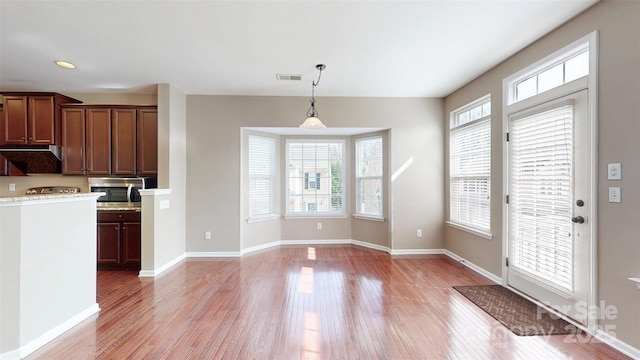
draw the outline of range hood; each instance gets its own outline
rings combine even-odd
[[[0,154],[4,156],[10,162],[24,173],[61,173],[61,164],[62,154],[61,147],[52,145],[18,145],[12,146],[8,145],[4,145],[0,147]]]

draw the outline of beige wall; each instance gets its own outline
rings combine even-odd
[[[502,235],[502,205],[500,200],[502,192],[502,120],[500,116],[502,107],[502,79],[553,52],[594,31],[599,30],[598,151],[598,204],[597,235],[598,247],[597,264],[598,300],[617,307],[618,314],[614,319],[602,319],[599,324],[613,326],[619,340],[640,349],[640,293],[627,278],[640,276],[640,242],[638,236],[640,229],[638,218],[640,211],[640,164],[637,159],[640,152],[640,23],[640,1],[605,1],[598,4],[490,71],[444,99],[446,113],[488,93],[492,94],[492,113],[497,115],[492,123],[492,231],[495,239],[488,241],[455,229],[447,228],[445,234],[447,249],[497,275],[501,275]],[[607,163],[622,162],[623,179],[619,181],[608,181],[606,175]],[[622,190],[622,202],[618,204],[608,202],[608,186],[620,186]]]
[[[186,98],[185,94],[175,87],[167,84],[158,84],[158,189],[171,189],[171,194],[155,198],[154,209],[154,259],[155,269],[171,262],[185,253],[186,179]],[[169,208],[159,209],[160,200],[169,201]]]
[[[302,121],[308,105],[308,99],[301,97],[265,97],[189,95],[187,99],[187,217],[187,252],[205,252],[240,251],[243,216],[241,208],[241,127],[297,127]],[[433,191],[443,187],[443,105],[441,99],[416,98],[320,98],[317,103],[324,122],[330,127],[366,127],[389,128],[390,159],[389,164],[391,174],[411,158],[412,162],[391,186],[389,193],[391,209],[389,218],[394,221],[393,249],[439,249],[443,247],[442,231],[444,199],[441,191]],[[347,239],[351,237],[351,219],[282,220],[282,238],[300,240]],[[204,231],[212,231],[212,240],[204,240]],[[316,229],[318,220],[323,222],[323,232]],[[416,237],[417,228],[423,229],[423,238]],[[246,244],[255,244],[254,240],[248,240]]]

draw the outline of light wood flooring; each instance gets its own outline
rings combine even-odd
[[[27,359],[304,359],[629,359],[594,339],[566,335],[517,337],[453,289],[455,285],[491,284],[485,278],[444,256],[390,256],[386,253],[356,246],[297,246],[275,248],[232,259],[187,259],[156,278],[138,278],[136,272],[114,271],[98,271],[98,302],[102,310],[99,314],[85,321],[32,354]]]

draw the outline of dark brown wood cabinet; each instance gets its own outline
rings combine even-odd
[[[117,175],[136,175],[136,146],[137,140],[136,135],[137,129],[137,113],[135,108],[129,109],[119,109],[112,109],[112,174]]]
[[[115,269],[140,270],[141,248],[141,213],[133,211],[98,211],[97,236],[97,265],[98,269]]]
[[[62,173],[68,175],[111,175],[111,122],[109,109],[96,109],[76,107],[64,107],[62,111],[62,150],[63,154]]]
[[[157,109],[138,109],[137,134],[137,175],[157,175],[158,155],[158,124]]]
[[[74,105],[62,107],[62,140],[63,150],[62,173],[69,175],[157,175],[157,110],[155,106]]]
[[[60,122],[61,114],[60,105],[64,103],[80,103],[81,101],[56,93],[35,93],[13,92],[3,92],[4,113],[1,118],[0,145],[30,145],[34,144],[47,145],[59,145],[61,140]]]

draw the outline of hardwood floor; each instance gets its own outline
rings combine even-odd
[[[276,247],[238,259],[188,259],[155,279],[137,277],[137,272],[98,271],[98,301],[102,309],[98,316],[87,320],[32,354],[26,359],[371,359],[628,359],[602,343],[565,335],[517,337],[450,287],[457,285],[491,284],[487,279],[444,256],[414,256],[392,257],[383,252],[355,246]]]

